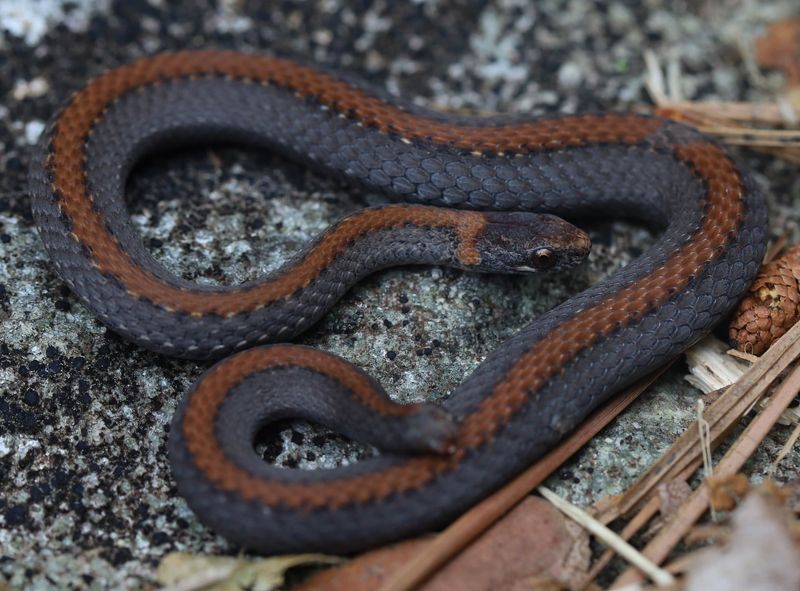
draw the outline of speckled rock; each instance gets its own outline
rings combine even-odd
[[[138,588],[152,583],[158,559],[171,550],[235,553],[236,549],[204,528],[176,494],[166,456],[166,433],[177,400],[206,366],[162,357],[134,347],[106,330],[75,300],[53,272],[31,222],[24,176],[32,144],[60,103],[95,74],[144,54],[189,47],[224,47],[295,54],[354,73],[422,105],[478,111],[534,112],[624,109],[644,104],[642,51],[648,48],[683,65],[683,92],[689,98],[760,99],[765,91],[752,85],[735,49],[734,40],[796,10],[795,0],[778,0],[732,10],[700,5],[676,8],[665,0],[593,2],[586,0],[524,0],[411,2],[322,0],[261,3],[143,0],[40,2],[0,1],[0,467],[0,572],[15,589]],[[590,263],[569,276],[526,278],[476,276],[440,268],[391,270],[366,280],[302,341],[335,352],[369,370],[399,401],[433,399],[446,395],[494,346],[532,318],[634,258],[653,238],[646,230],[623,222],[597,222],[590,225],[595,246]],[[276,155],[211,145],[142,163],[129,184],[129,206],[146,244],[164,264],[186,278],[208,283],[235,283],[265,274],[333,219],[380,198],[354,192]],[[672,371],[550,482],[562,494],[581,504],[621,490],[691,421],[696,392],[682,382],[679,368]],[[287,424],[265,435],[258,448],[267,460],[299,468],[331,467],[371,451],[308,425]],[[800,183],[793,169],[773,159],[741,155],[775,196],[773,226],[798,232]],[[786,433],[778,432],[760,448],[754,472],[775,452]],[[784,461],[779,476],[796,477],[799,461],[797,454]]]

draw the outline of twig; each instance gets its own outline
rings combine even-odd
[[[541,495],[569,517],[596,536],[617,553],[643,572],[658,585],[669,585],[675,582],[674,577],[648,560],[633,547],[610,529],[593,518],[587,513],[578,507],[569,503],[547,488],[540,485],[537,490]]]
[[[666,370],[669,365],[642,379],[594,413],[567,439],[498,491],[462,515],[440,534],[421,552],[411,559],[384,582],[379,591],[409,591],[427,579],[432,573],[464,548],[526,496],[568,458],[578,450],[630,404],[645,389]]]
[[[690,383],[705,394],[722,390],[734,383],[742,376],[752,363],[745,363],[741,360],[726,354],[727,345],[710,335],[686,351],[686,359],[691,373],[684,378]],[[712,403],[717,397],[711,397],[708,403]]]
[[[798,145],[800,142],[800,131],[790,130],[757,129],[739,126],[726,126],[719,124],[712,124],[706,128],[700,127],[702,131],[715,135],[727,141],[740,141],[745,142],[749,145],[769,145],[777,147],[787,145]]]

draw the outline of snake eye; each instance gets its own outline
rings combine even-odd
[[[533,253],[531,262],[533,267],[540,270],[546,270],[552,268],[556,262],[556,257],[554,252],[548,248],[544,247],[535,250]]]

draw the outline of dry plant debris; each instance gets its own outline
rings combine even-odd
[[[732,385],[743,375],[750,365],[758,360],[757,356],[742,354],[736,350],[730,349],[721,341],[710,335],[685,352],[689,373],[685,378],[691,384],[705,394],[703,401],[706,405],[712,404],[722,396],[728,386]],[[797,426],[800,422],[800,407],[792,406],[782,413],[779,423],[784,426]],[[767,398],[759,398],[751,403],[748,413],[755,409],[761,410],[767,403]],[[742,357],[748,357],[748,363],[743,362]]]
[[[317,554],[305,554],[257,559],[249,559],[218,556],[196,555],[174,552],[164,557],[158,567],[157,576],[163,591],[272,591],[282,587],[286,571],[295,566],[322,564],[335,564],[341,562],[340,558]]]
[[[797,75],[800,70],[800,19],[779,22],[768,29],[766,35],[754,43],[754,63],[763,68],[779,68],[786,73],[787,85],[783,93],[770,103],[726,102],[713,101],[705,102],[681,100],[675,77],[670,77],[670,85],[665,78],[657,58],[651,51],[645,53],[648,75],[646,86],[657,107],[656,114],[692,124],[705,133],[716,137],[729,144],[745,146],[775,155],[793,162],[800,162],[800,80]]]
[[[696,388],[705,394],[711,394],[729,386],[741,377],[750,365],[739,359],[727,354],[728,348],[726,344],[712,336],[704,339],[686,351],[686,357],[689,373],[685,379]],[[711,404],[713,400],[704,399],[705,404]]]
[[[572,588],[588,567],[590,556],[588,536],[582,529],[563,517],[559,511],[541,498],[528,497],[476,541],[417,589],[421,591],[448,591],[454,589],[466,591],[519,590]],[[372,551],[362,555],[345,565],[318,573],[292,591],[373,591],[407,560],[430,545],[430,539],[417,539]]]
[[[796,325],[785,335],[735,383],[728,390],[722,397],[709,408],[709,414],[718,405],[725,405],[732,401],[731,409],[714,422],[710,421],[712,432],[726,422],[743,415],[745,410],[767,390],[768,386],[791,365],[791,371],[779,384],[766,405],[753,419],[727,451],[714,469],[715,478],[731,478],[740,471],[745,462],[768,434],[800,390],[800,366],[796,363],[800,353],[800,325]],[[663,562],[709,507],[712,501],[713,489],[707,481],[693,492],[642,551],[645,556],[658,564]],[[677,454],[671,448],[659,462],[663,465],[654,472],[661,475],[673,472],[672,461],[687,454]],[[642,577],[630,568],[614,583],[620,585],[636,583]],[[652,479],[646,476],[631,489],[640,488],[644,482],[651,486]],[[687,433],[697,430],[695,424]]]
[[[800,522],[793,508],[793,493],[798,484],[779,486],[770,480],[755,489],[751,490],[733,512],[719,525],[693,527],[682,540],[689,545],[712,542],[714,544],[685,553],[664,568],[678,577],[670,587],[659,587],[627,581],[610,587],[617,591],[651,591],[667,589],[671,591],[794,591],[800,587]]]
[[[715,547],[699,552],[686,577],[686,591],[735,591],[745,589],[749,591],[795,591],[800,588],[800,549],[797,537],[792,535],[792,524],[797,522],[774,495],[753,491],[732,515],[732,530],[726,547]]]

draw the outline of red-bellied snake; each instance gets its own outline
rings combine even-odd
[[[213,366],[180,403],[170,433],[169,450],[177,486],[201,520],[234,541],[267,554],[300,550],[353,551],[444,525],[535,460],[610,395],[691,344],[729,312],[754,277],[766,245],[766,205],[746,173],[715,143],[691,128],[656,118],[631,114],[474,118],[424,111],[347,78],[290,60],[220,51],[161,54],[106,72],[72,97],[44,134],[29,171],[33,212],[47,250],[63,280],[106,325],[142,346],[171,355],[209,359],[245,349]],[[622,270],[542,316],[498,347],[441,405],[394,405],[374,381],[337,357],[304,347],[259,344],[289,339],[315,322],[351,285],[376,268],[418,262],[509,272],[572,264],[587,251],[586,235],[559,220],[527,211],[571,217],[604,215],[639,219],[665,229],[652,247]],[[130,168],[145,154],[192,142],[235,142],[272,148],[390,198],[423,204],[368,209],[337,224],[270,278],[227,288],[200,287],[172,275],[149,255],[132,227],[122,196]],[[333,470],[291,470],[270,466],[255,455],[252,442],[261,425],[287,416],[310,419],[382,448],[378,456]]]

